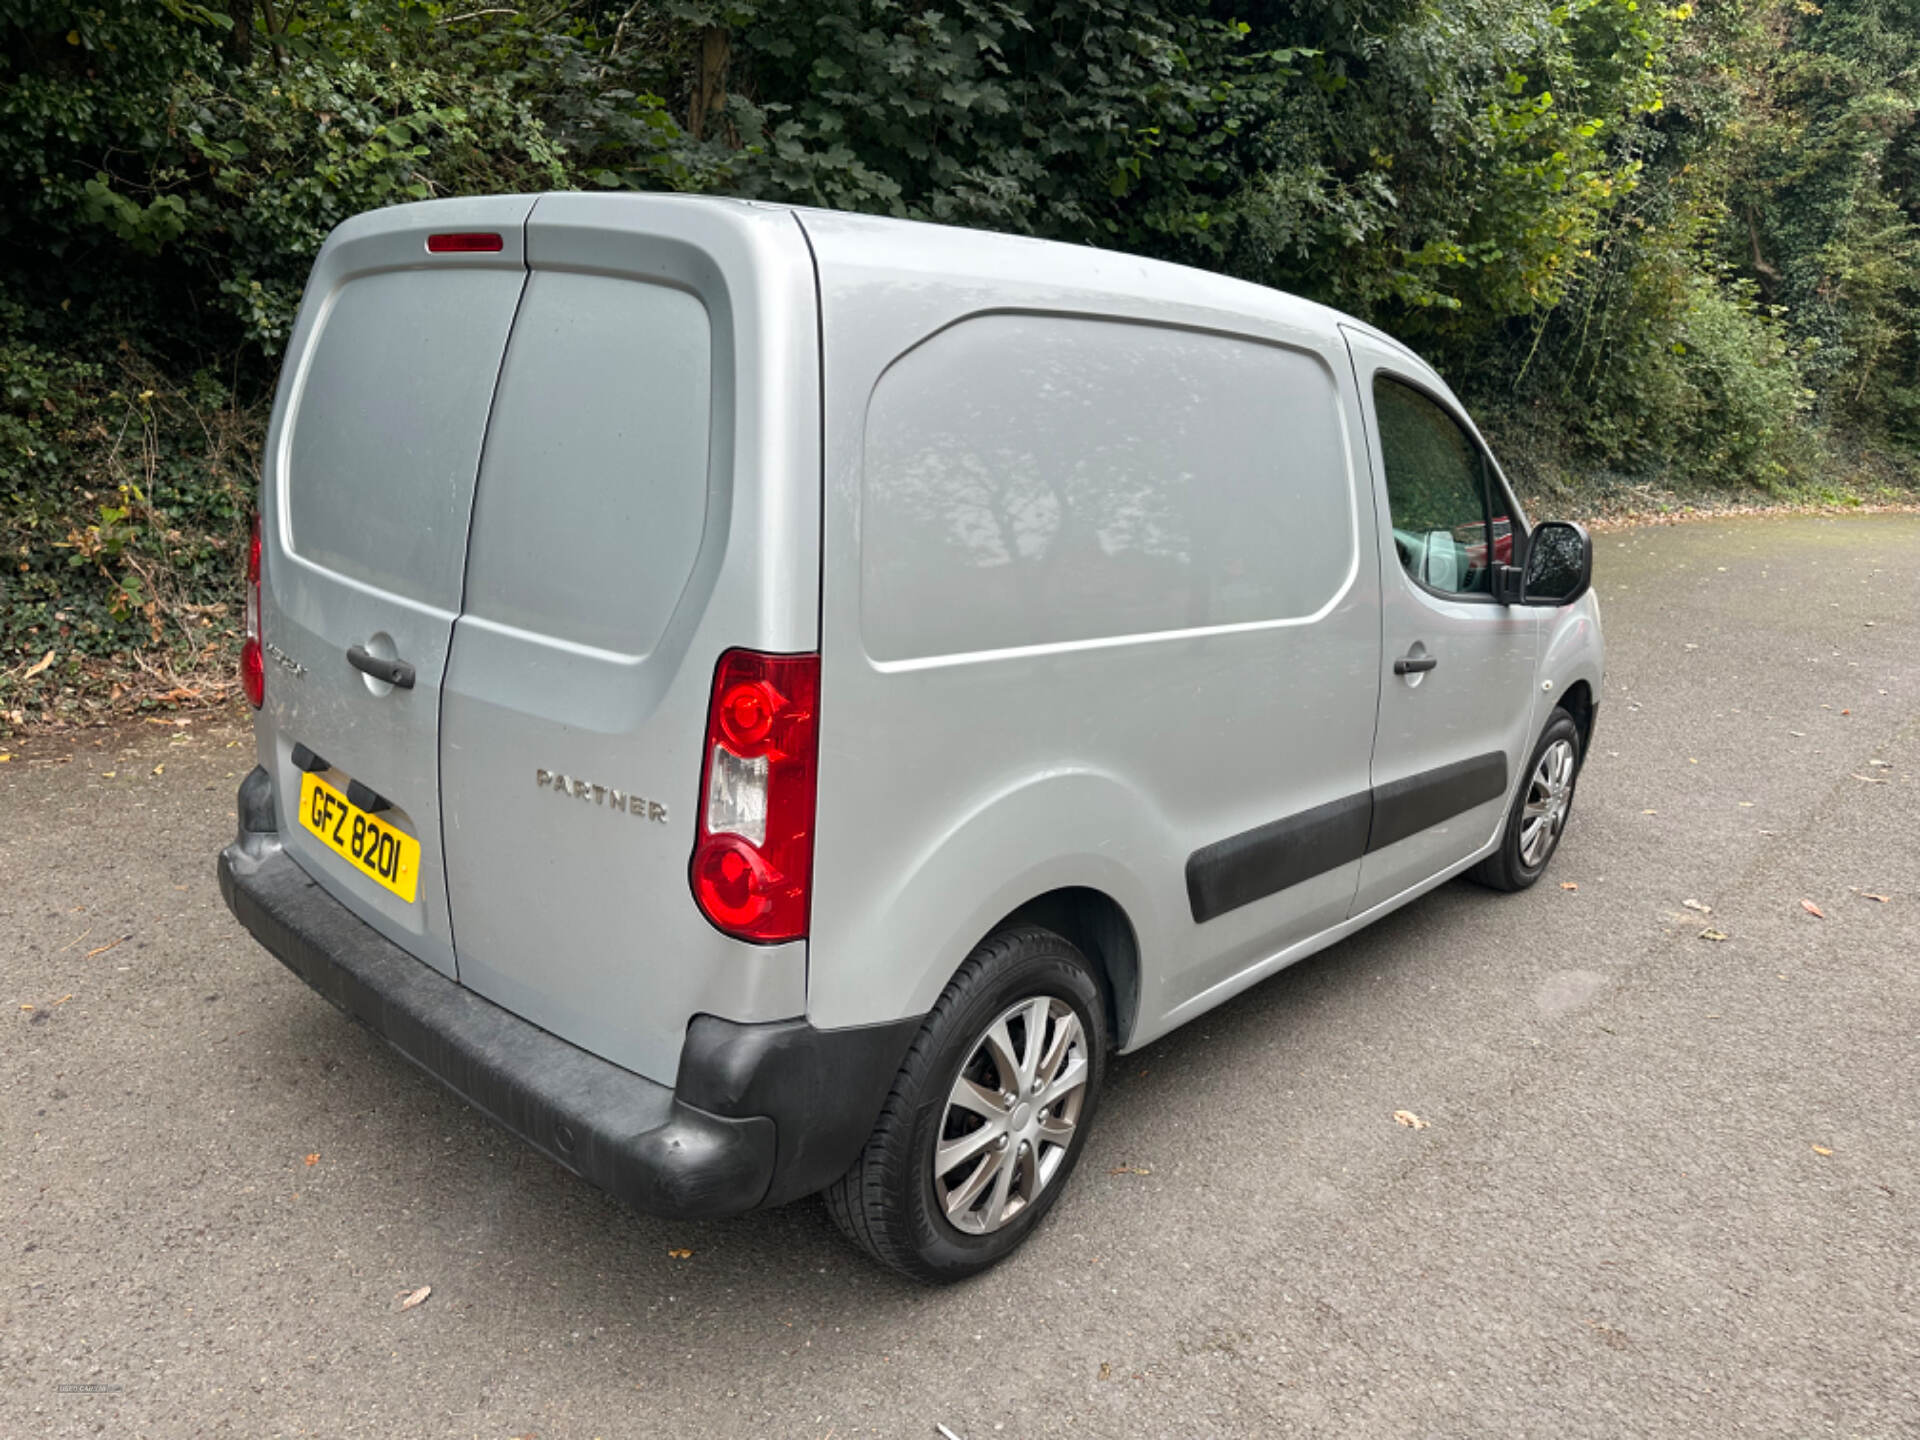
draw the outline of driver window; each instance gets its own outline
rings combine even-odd
[[[1490,593],[1490,531],[1485,500],[1485,470],[1478,450],[1466,432],[1436,402],[1409,386],[1379,375],[1374,381],[1374,397],[1394,540],[1401,562],[1411,576],[1433,590],[1451,594]],[[1511,535],[1502,537],[1510,551]]]

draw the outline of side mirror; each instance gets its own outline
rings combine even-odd
[[[1566,606],[1580,599],[1590,587],[1592,570],[1592,541],[1584,526],[1570,522],[1545,522],[1535,528],[1529,537],[1519,589],[1519,603],[1537,606]]]

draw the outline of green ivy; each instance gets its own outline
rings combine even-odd
[[[772,198],[1055,238],[1202,266],[1323,299],[1417,344],[1531,464],[1736,486],[1800,485],[1838,451],[1914,458],[1920,445],[1920,0],[936,0],[530,0],[507,7],[415,0],[0,0],[0,609],[0,675],[56,647],[65,658],[34,685],[83,683],[62,666],[192,663],[231,631],[236,560],[273,383],[315,251],[335,224],[364,209],[431,196],[570,188],[678,190]]]

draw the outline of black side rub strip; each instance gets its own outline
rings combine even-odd
[[[1203,922],[1359,858],[1366,850],[1372,807],[1371,795],[1363,791],[1208,845],[1190,856],[1185,874],[1194,921]]]
[[[1190,855],[1186,868],[1187,889],[1194,921],[1199,924],[1348,863],[1506,793],[1507,769],[1505,753],[1494,752],[1351,795],[1208,845]]]
[[[1367,846],[1368,853],[1379,850],[1483,803],[1503,797],[1507,787],[1507,767],[1505,753],[1495,752],[1455,763],[1374,788],[1372,829]]]

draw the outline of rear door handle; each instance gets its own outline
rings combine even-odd
[[[1431,655],[1410,656],[1395,659],[1393,666],[1393,673],[1398,676],[1431,671],[1437,667],[1438,659]]]
[[[373,655],[358,644],[348,647],[346,657],[350,664],[367,675],[401,689],[412,689],[415,684],[415,668],[410,664],[398,659],[385,659]]]

